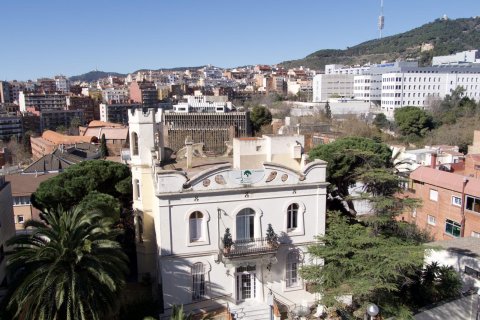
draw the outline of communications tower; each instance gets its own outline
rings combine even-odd
[[[384,23],[383,6],[383,0],[381,0],[381,10],[380,14],[378,18],[378,22],[379,36],[380,40],[382,37],[382,31],[384,28]]]

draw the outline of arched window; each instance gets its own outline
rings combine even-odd
[[[249,208],[245,208],[238,213],[236,217],[236,240],[254,240],[254,229],[255,231],[254,225],[255,213],[253,209]]]
[[[294,251],[290,251],[287,255],[286,264],[286,287],[295,287],[300,285],[299,277],[298,272],[301,260],[300,259],[300,254],[298,250],[292,250]]]
[[[138,136],[136,132],[132,132],[132,137],[131,141],[132,147],[132,154],[134,155],[138,155]]]
[[[287,211],[287,231],[291,231],[296,229],[298,226],[298,216],[299,206],[297,203],[293,203],[289,205]]]
[[[140,198],[140,184],[138,179],[134,179],[133,182],[134,180],[133,187],[134,187],[133,194],[135,200],[141,199]]]
[[[189,217],[190,238],[190,242],[198,241],[201,240],[203,235],[202,231],[203,217],[204,219],[203,213],[202,213],[198,211],[194,211]]]
[[[206,291],[205,276],[205,271],[204,264],[200,262],[193,264],[191,268],[192,282],[192,300],[200,300],[204,298],[205,298]]]

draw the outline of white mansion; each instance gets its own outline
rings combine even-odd
[[[308,163],[303,150],[304,136],[264,136],[260,138],[239,138],[234,140],[230,149],[234,157],[204,157],[200,146],[187,142],[183,152],[177,152],[176,163],[168,162],[163,148],[161,110],[138,108],[129,110],[131,167],[134,191],[134,208],[136,212],[138,265],[140,275],[150,274],[157,282],[163,297],[166,317],[173,305],[183,305],[188,311],[209,310],[226,306],[237,319],[268,319],[272,303],[294,310],[312,306],[318,298],[307,291],[298,271],[302,264],[312,263],[306,247],[315,242],[315,237],[325,233],[326,201],[326,162],[317,160]],[[278,238],[266,236],[270,224]]]

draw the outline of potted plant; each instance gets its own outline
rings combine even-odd
[[[271,224],[268,224],[268,227],[266,233],[266,238],[265,238],[269,246],[272,248],[278,247],[279,243],[278,242],[278,237],[276,233],[275,233]]]
[[[225,254],[228,254],[230,251],[231,247],[233,244],[232,236],[229,228],[226,228],[225,233],[223,239],[223,241],[224,249],[223,249]]]

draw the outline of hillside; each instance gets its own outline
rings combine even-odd
[[[465,18],[453,20],[444,20],[438,19],[422,26],[403,33],[379,39],[371,40],[343,50],[335,49],[326,49],[317,51],[309,55],[302,59],[282,62],[281,65],[288,68],[303,66],[306,67],[323,70],[326,64],[343,64],[347,65],[364,64],[369,62],[374,63],[379,63],[383,60],[393,61],[397,59],[419,59],[422,66],[431,63],[432,56],[449,54],[463,50],[480,49],[480,17],[474,18]],[[433,50],[421,52],[422,44],[431,44],[434,46]]]
[[[81,75],[69,77],[70,81],[93,82],[99,80],[99,79],[109,77],[107,76],[126,77],[128,74],[122,74],[114,72],[92,71]],[[196,67],[183,67],[167,68],[157,69],[157,71],[176,71],[195,70],[205,67],[203,66],[198,66]],[[146,69],[141,69],[133,72],[132,73],[142,72],[150,70]]]
[[[77,81],[86,82],[91,82],[99,80],[97,79],[105,78],[111,75],[111,76],[120,77],[124,77],[127,75],[113,72],[94,71],[90,71],[90,72],[80,75],[70,77],[69,80],[73,82]]]

